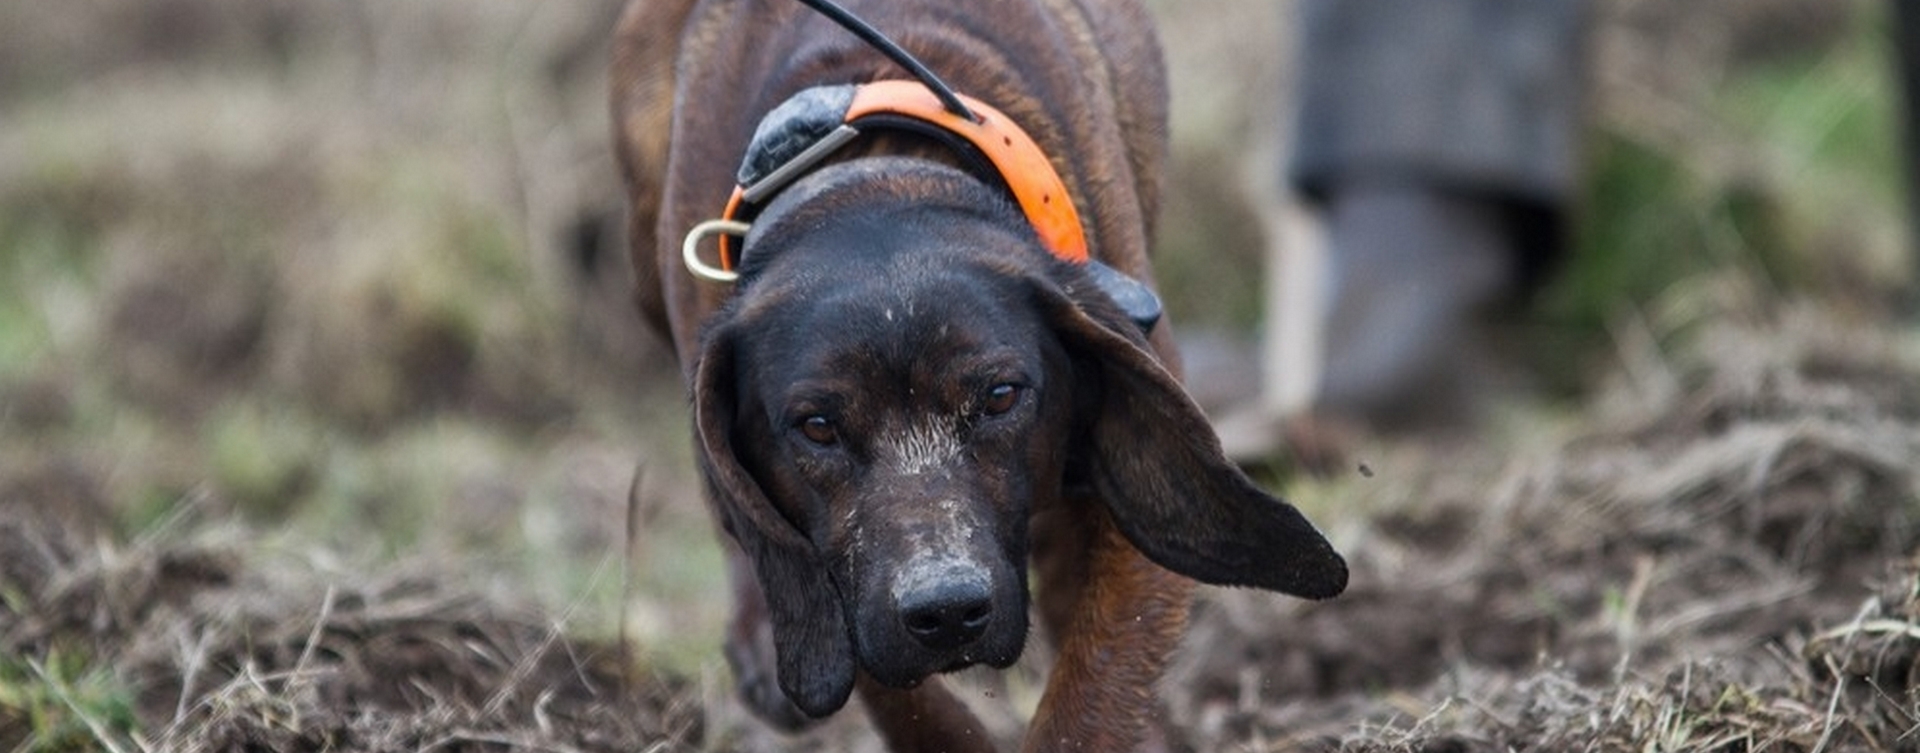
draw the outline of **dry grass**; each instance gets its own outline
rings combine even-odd
[[[1369,462],[1378,476],[1341,486],[1354,502],[1428,489],[1424,503],[1376,516],[1344,532],[1356,571],[1354,588],[1333,603],[1300,606],[1239,594],[1222,594],[1198,619],[1195,644],[1207,646],[1175,684],[1195,689],[1176,709],[1214,750],[1905,750],[1920,710],[1906,619],[1919,584],[1911,558],[1920,542],[1920,426],[1920,364],[1912,338],[1802,312],[1754,327],[1723,325],[1701,332],[1683,355],[1661,366],[1669,390],[1624,382],[1608,400],[1618,413],[1593,415],[1559,439],[1516,455],[1495,445],[1441,454],[1401,449]]]
[[[1761,324],[1704,330],[1663,367],[1673,389],[1648,391],[1628,381],[1607,401],[1614,410],[1521,452],[1505,439],[1447,452],[1406,445],[1381,447],[1371,478],[1337,482],[1342,498],[1393,512],[1340,518],[1335,533],[1354,560],[1355,586],[1342,599],[1311,605],[1250,593],[1213,592],[1197,617],[1190,649],[1166,688],[1170,711],[1196,751],[1732,751],[1911,750],[1920,701],[1920,485],[1920,401],[1908,386],[1920,382],[1913,336],[1802,313]],[[792,742],[746,732],[736,710],[707,685],[569,628],[572,614],[521,596],[514,576],[472,560],[410,558],[359,570],[308,544],[203,519],[204,507],[191,502],[142,537],[121,542],[98,520],[39,505],[22,493],[0,517],[0,649],[13,659],[0,674],[0,740],[25,749],[216,750],[241,749],[824,750],[873,745],[843,724]],[[1419,506],[1396,498],[1426,489]]]
[[[37,704],[0,703],[0,726],[8,747],[24,749],[199,750],[693,750],[702,733],[697,694],[683,681],[644,673],[616,644],[571,638],[565,616],[551,617],[500,582],[489,585],[451,561],[409,561],[375,572],[354,572],[315,549],[297,553],[259,547],[260,534],[183,518],[153,537],[125,544],[78,537],[30,512],[11,507],[0,528],[0,555],[8,596],[0,638],[10,671],[27,671],[53,693]],[[66,656],[111,671],[131,716],[102,719],[104,703],[82,703],[55,671]]]

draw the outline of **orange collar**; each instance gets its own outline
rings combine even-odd
[[[1045,246],[1056,257],[1074,263],[1087,263],[1089,255],[1084,229],[1064,182],[1046,155],[1024,130],[998,110],[965,95],[958,95],[980,120],[976,122],[946,110],[932,91],[917,81],[887,80],[847,87],[825,87],[804,92],[772,112],[805,121],[797,129],[786,123],[763,123],[748,151],[747,164],[723,214],[726,220],[740,220],[751,214],[751,206],[762,203],[868,127],[905,123],[912,130],[930,134],[962,150],[971,145],[997,172]],[[753,169],[768,148],[796,151],[765,170]],[[818,134],[796,150],[789,138],[768,138],[770,130],[790,138],[796,131]],[[735,262],[725,235],[720,238],[721,269],[732,270]],[[787,142],[770,148],[762,142]]]

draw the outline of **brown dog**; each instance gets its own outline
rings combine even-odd
[[[1194,579],[1325,599],[1345,588],[1346,565],[1296,509],[1258,489],[1224,457],[1206,420],[1180,387],[1167,326],[1154,326],[1147,253],[1164,149],[1166,95],[1160,55],[1146,12],[1133,0],[1004,0],[995,3],[859,0],[853,9],[900,41],[979,107],[972,118],[935,114],[867,121],[842,147],[795,157],[887,85],[848,86],[909,77],[880,53],[793,0],[634,0],[619,25],[613,65],[615,136],[632,199],[632,253],[642,311],[671,338],[691,390],[699,455],[715,515],[726,533],[736,608],[726,648],[745,700],[760,716],[790,729],[839,709],[856,688],[894,751],[991,750],[982,726],[931,675],[974,664],[1010,665],[1027,637],[1029,563],[1035,576],[1039,622],[1059,649],[1025,749],[1126,751],[1149,737],[1155,683],[1184,629]],[[683,238],[724,210],[730,218],[755,214],[738,251],[694,246],[697,259],[738,257],[737,280],[714,281],[713,263],[683,258]]]

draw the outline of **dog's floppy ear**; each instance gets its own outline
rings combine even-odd
[[[750,557],[768,604],[776,652],[779,685],[799,709],[818,719],[844,706],[853,686],[855,670],[851,641],[836,592],[814,547],[802,531],[775,509],[735,454],[734,435],[738,411],[733,337],[723,328],[711,334],[698,364],[693,397],[697,439],[696,453],[724,525]]]
[[[1096,380],[1099,399],[1082,418],[1090,479],[1124,535],[1150,559],[1173,571],[1210,584],[1257,587],[1313,599],[1330,598],[1344,590],[1348,576],[1346,564],[1319,531],[1293,506],[1261,490],[1223,454],[1219,440],[1199,408],[1150,353],[1140,332],[1113,303],[1079,282],[1064,289],[1041,281],[1037,294],[1047,321],[1073,359],[1079,378]]]

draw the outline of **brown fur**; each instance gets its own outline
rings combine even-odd
[[[801,87],[903,77],[885,58],[792,0],[635,0],[620,21],[613,63],[615,138],[630,192],[637,299],[646,318],[671,338],[693,395],[698,451],[728,546],[737,609],[726,647],[747,704],[775,724],[798,726],[857,691],[894,751],[991,751],[980,724],[929,675],[958,664],[1009,664],[1024,641],[1028,559],[1037,579],[1037,614],[1059,653],[1024,749],[1126,751],[1152,740],[1153,688],[1183,631],[1194,578],[1325,598],[1345,586],[1344,563],[1294,509],[1258,490],[1221,456],[1217,439],[1177,384],[1178,364],[1164,323],[1144,338],[1078,268],[1045,255],[1018,214],[938,150],[908,137],[872,139],[772,201],[745,244],[759,265],[741,289],[697,280],[681,267],[678,242],[695,223],[717,216],[758,119]],[[980,4],[880,1],[848,3],[961,90],[1006,112],[1046,150],[1076,199],[1096,259],[1150,285],[1147,253],[1165,150],[1166,84],[1146,12],[1133,0],[1040,0]],[[990,623],[977,643],[948,649],[894,623],[927,582],[936,590],[984,583]],[[833,442],[809,444],[783,409],[833,416]],[[1020,386],[1005,415],[980,408],[990,387]]]

